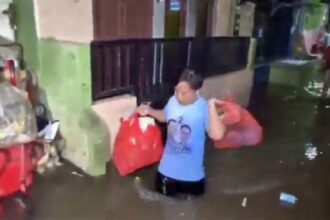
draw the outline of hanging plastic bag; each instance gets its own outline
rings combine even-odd
[[[314,54],[318,54],[322,55],[323,51],[324,53],[325,47],[320,43],[314,43],[311,48],[311,49],[310,53],[316,55]]]
[[[141,117],[137,114],[133,114],[128,120],[121,119],[121,125],[117,136],[115,142],[113,157],[114,163],[121,176],[127,175],[139,169],[153,164],[160,161],[163,151],[163,147],[160,129],[156,125],[154,119],[149,117]]]
[[[0,148],[6,148],[14,144],[22,144],[30,142],[34,140],[38,134],[37,129],[35,116],[32,110],[32,108],[27,98],[16,88],[6,83],[0,83]]]
[[[253,146],[258,144],[261,142],[263,134],[263,130],[259,124],[249,112],[233,102],[229,101],[225,101],[219,105],[219,111],[223,113],[222,120],[226,127],[226,131],[224,137],[220,140],[214,141],[214,146],[219,149],[234,148],[239,148],[243,146]]]

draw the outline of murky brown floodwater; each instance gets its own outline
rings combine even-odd
[[[272,86],[263,100],[263,91],[256,90],[251,108],[264,127],[265,131],[265,139],[262,145],[255,148],[221,151],[208,146],[206,157],[206,168],[208,176],[208,186],[206,196],[196,199],[165,199],[145,189],[151,187],[153,182],[154,168],[146,169],[132,176],[123,178],[119,176],[112,166],[106,177],[97,178],[81,177],[71,174],[72,168],[67,166],[45,176],[37,177],[31,199],[31,212],[22,212],[13,200],[6,200],[6,214],[5,219],[66,220],[173,220],[179,219],[196,220],[329,220],[330,215],[330,110],[324,103],[319,105],[317,100],[302,96],[295,97],[293,89],[276,86]],[[280,192],[285,192],[295,195],[299,200],[293,208],[281,205],[279,198]],[[310,161],[305,157],[305,145],[311,141],[318,149],[318,157]],[[144,187],[137,186],[134,182],[134,176],[138,176],[142,179]],[[241,205],[244,198],[246,198],[246,208]]]

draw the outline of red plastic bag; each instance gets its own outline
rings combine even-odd
[[[219,110],[223,113],[223,117],[222,121],[226,126],[226,131],[224,137],[220,140],[214,141],[214,146],[219,149],[234,148],[238,148],[244,146],[253,146],[258,144],[261,142],[263,135],[263,129],[250,113],[245,109],[242,108],[238,105],[233,102],[229,101],[225,101],[219,105]]]
[[[322,54],[324,50],[325,49],[323,45],[319,43],[314,43],[311,48],[311,53],[314,54]]]
[[[129,119],[125,120],[121,119],[121,125],[117,136],[115,142],[113,157],[114,163],[121,176],[127,175],[139,169],[153,164],[159,162],[162,156],[163,151],[163,147],[160,129],[154,124],[149,124],[145,129],[141,129],[140,122],[140,118],[138,114],[133,114]]]

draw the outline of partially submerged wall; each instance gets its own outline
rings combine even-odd
[[[60,42],[53,40],[39,40],[39,47],[40,61],[39,78],[40,88],[46,96],[42,99],[47,102],[54,119],[60,119],[61,123],[61,131],[66,140],[66,148],[63,156],[90,174],[95,175],[103,174],[105,171],[105,156],[103,150],[108,145],[107,132],[106,127],[91,108],[91,95],[90,50],[89,45],[84,45]]]
[[[64,152],[64,157],[91,175],[100,175],[105,173],[106,167],[105,146],[109,145],[108,140],[108,134],[106,126],[92,109],[91,94],[91,82],[90,41],[92,40],[93,32],[91,20],[92,16],[91,1],[67,1],[49,0],[45,1],[39,0],[15,0],[15,8],[17,12],[18,40],[24,47],[25,51],[24,56],[28,67],[37,73],[39,81],[41,100],[48,106],[53,118],[61,120],[61,132],[66,141],[66,148]],[[63,22],[58,22],[60,17]]]
[[[113,150],[115,139],[120,127],[120,118],[127,118],[136,109],[137,105],[137,100],[135,96],[127,95],[119,96],[103,100],[93,104],[93,109],[105,123],[109,132],[108,141],[109,144],[106,145],[106,157],[107,161],[111,159],[111,157]]]

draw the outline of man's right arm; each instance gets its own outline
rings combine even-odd
[[[166,121],[164,113],[164,110],[158,110],[151,108],[150,109],[148,113],[148,115],[154,118],[160,122],[165,123]]]
[[[164,113],[164,109],[162,110],[157,110],[152,108],[148,105],[140,105],[137,109],[136,111],[142,116],[149,116],[154,118],[160,122],[166,122],[165,114]]]

